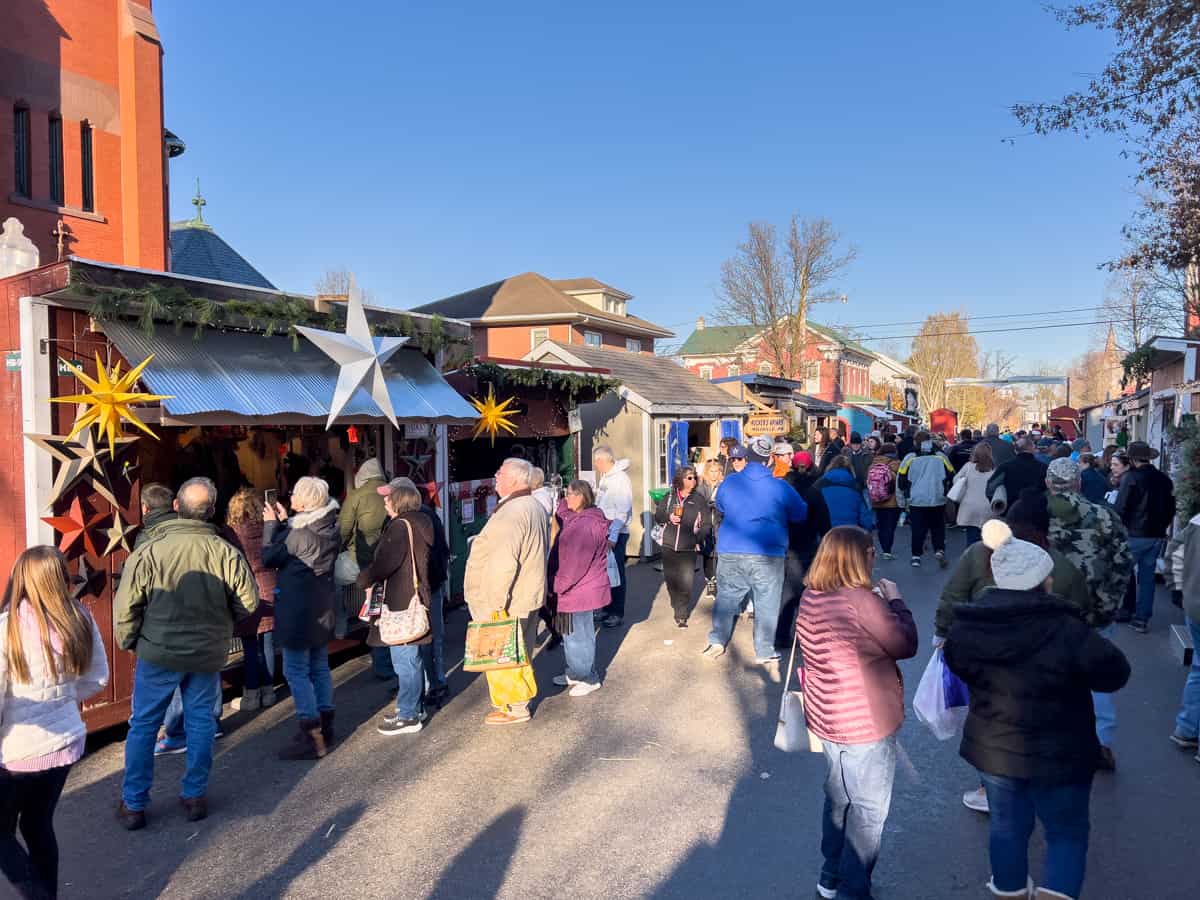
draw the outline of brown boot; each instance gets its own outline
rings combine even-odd
[[[207,808],[206,797],[202,796],[194,798],[180,797],[180,803],[186,814],[187,821],[194,822],[202,820],[207,817]]]
[[[131,831],[140,830],[146,826],[146,816],[144,811],[140,810],[129,810],[122,801],[119,805],[116,815],[121,826],[127,830]]]
[[[299,721],[299,729],[292,742],[279,751],[279,759],[284,760],[309,760],[323,758],[326,754],[326,745],[321,732],[320,719],[304,719]]]
[[[326,750],[333,745],[335,738],[334,724],[335,710],[320,710],[320,730],[326,746]]]

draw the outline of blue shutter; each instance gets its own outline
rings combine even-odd
[[[668,447],[668,480],[673,479],[676,471],[679,467],[687,465],[688,451],[688,424],[684,421],[669,422]]]
[[[721,420],[721,438],[727,438],[732,437],[740,442],[742,440],[740,420]]]

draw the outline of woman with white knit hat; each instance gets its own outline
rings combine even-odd
[[[1041,546],[1014,538],[1006,523],[996,519],[984,525],[983,540],[992,549],[991,566],[996,588],[983,594],[977,602],[959,607],[944,647],[945,664],[969,686],[970,706],[959,753],[982,774],[990,807],[991,892],[998,897],[1047,899],[1079,898],[1086,865],[1090,788],[1100,754],[1090,691],[1112,692],[1124,686],[1131,672],[1123,653],[1087,625],[1077,607],[1051,594],[1053,560]],[[1028,869],[1028,845],[1037,815],[1044,825],[1047,849],[1042,884],[1035,891]]]

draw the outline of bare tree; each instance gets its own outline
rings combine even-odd
[[[912,345],[912,351],[907,365],[920,375],[919,401],[922,409],[927,415],[930,411],[950,406],[952,388],[946,383],[948,379],[960,377],[978,377],[980,353],[975,338],[969,334],[969,322],[963,313],[933,313],[927,317]]]
[[[856,257],[854,248],[840,249],[841,237],[827,219],[802,219],[793,215],[785,237],[781,240],[773,223],[750,222],[746,241],[739,245],[736,254],[722,263],[719,295],[722,302],[719,318],[730,324],[749,324],[761,335],[761,354],[784,378],[800,378],[804,374],[808,315],[812,305],[839,299],[839,295],[832,290],[832,283]]]
[[[1175,334],[1182,333],[1186,317],[1184,303],[1171,273],[1140,268],[1117,270],[1110,279],[1100,310],[1100,320],[1111,324],[1117,347],[1123,354],[1131,353],[1156,334]]]
[[[354,273],[345,267],[327,269],[317,280],[314,286],[314,293],[319,296],[348,297],[351,281],[354,277]],[[370,304],[373,297],[373,293],[359,286],[364,302]]]

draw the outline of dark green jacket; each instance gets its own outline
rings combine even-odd
[[[957,604],[976,602],[985,591],[996,588],[990,567],[991,552],[981,540],[971,544],[959,560],[944,587],[935,617],[935,635],[945,637],[954,621]],[[1051,576],[1053,593],[1081,610],[1086,620],[1093,604],[1093,597],[1080,570],[1058,551],[1050,548],[1049,552],[1054,564]]]
[[[154,512],[144,518],[140,529],[134,544],[134,549],[140,547],[156,534],[155,527],[167,521],[174,521],[177,517],[177,513],[171,509],[167,509]]]
[[[347,549],[353,548],[360,568],[365,568],[371,564],[376,546],[380,539],[387,517],[384,499],[378,494],[377,489],[387,484],[383,477],[369,479],[348,493],[339,515],[338,522],[342,548]]]
[[[214,525],[194,520],[177,519],[157,524],[153,539],[136,548],[125,563],[114,604],[115,635],[119,647],[136,652],[139,659],[176,672],[218,672],[227,660],[234,622],[250,615],[259,604],[254,574],[242,553],[217,535]]]

